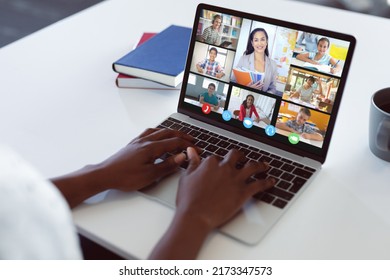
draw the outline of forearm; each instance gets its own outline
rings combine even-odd
[[[333,72],[336,73],[340,72],[341,70],[341,65],[337,64],[338,65],[333,66],[333,70],[334,68]]]
[[[259,115],[255,107],[253,107],[253,112],[258,119],[259,117]]]
[[[323,92],[322,85],[320,82],[318,85],[319,89],[317,90],[319,90],[319,94],[322,95],[323,95]]]
[[[107,186],[100,180],[99,171],[98,165],[89,165],[79,170],[66,175],[50,179],[53,184],[58,188],[63,195],[67,201],[70,207],[73,208],[80,204],[85,200],[90,197],[105,190]]]
[[[285,124],[286,123],[281,122],[277,122],[276,124],[276,128],[284,130],[290,132],[295,132],[295,130],[294,130]]]
[[[222,78],[225,74],[224,72],[218,72],[214,75],[218,78]]]
[[[323,136],[321,134],[317,133],[313,133],[311,134],[307,134],[309,135],[309,139],[312,140],[321,141],[323,140]]]
[[[240,108],[240,120],[243,120],[244,119],[246,115],[246,111],[243,105],[241,105]]]
[[[290,98],[299,98],[300,96],[300,95],[297,91],[294,91],[290,94]]]
[[[190,217],[177,213],[174,218],[170,226],[150,255],[148,259],[194,259],[196,258],[201,247],[211,230],[204,223],[195,221]]]
[[[299,60],[304,61],[308,61],[309,59],[306,55],[302,54],[299,54],[295,57]]]

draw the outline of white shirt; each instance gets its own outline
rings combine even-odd
[[[58,189],[42,176],[21,158],[13,152],[10,148],[0,145],[0,259],[82,259],[82,254],[79,245],[79,240],[72,219],[70,210],[66,202]]]
[[[245,117],[249,118],[250,116],[250,108],[246,108],[246,113]]]

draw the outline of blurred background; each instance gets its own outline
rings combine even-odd
[[[292,0],[294,1],[298,1],[327,6],[332,7],[368,14],[383,17],[390,18],[390,0]]]
[[[102,1],[103,0],[0,0],[0,47],[4,46],[51,24],[66,17]]]
[[[103,0],[0,0],[0,48],[38,30],[66,17],[102,1]],[[349,10],[356,12],[368,14],[383,17],[390,18],[390,0],[289,0],[292,1],[298,1]]]

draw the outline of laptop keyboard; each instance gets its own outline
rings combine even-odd
[[[276,181],[275,186],[265,192],[256,194],[254,198],[282,209],[287,205],[298,192],[315,171],[315,169],[270,153],[223,136],[198,127],[178,120],[170,117],[158,126],[160,128],[166,128],[181,131],[192,136],[196,139],[195,145],[201,148],[203,151],[200,155],[201,159],[214,155],[222,159],[232,149],[236,149],[244,153],[246,157],[244,161],[238,164],[237,168],[241,167],[246,163],[250,161],[259,161],[270,163],[270,168],[265,172],[254,175],[250,180],[261,180],[272,176]],[[185,169],[189,162],[185,162],[181,167]]]

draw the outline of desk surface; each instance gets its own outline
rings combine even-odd
[[[179,91],[116,89],[111,63],[128,51],[144,31],[157,32],[171,24],[191,26],[197,1],[153,1],[147,6],[141,1],[113,0],[104,2],[0,49],[0,127],[1,141],[11,146],[33,164],[48,178],[75,170],[89,163],[99,162],[119,149],[147,127],[153,127],[163,118],[176,110]],[[259,1],[241,0],[240,10],[336,30],[353,34],[357,39],[357,48],[346,87],[327,160],[317,178],[259,244],[250,248],[218,233],[212,234],[199,254],[201,259],[390,259],[390,164],[374,157],[368,149],[368,114],[371,94],[382,87],[389,86],[388,68],[390,59],[382,50],[389,44],[386,34],[390,34],[390,20],[292,1]],[[75,221],[80,231],[92,239],[126,257],[145,258],[167,227],[173,215],[173,210],[133,193],[125,194],[112,191],[104,194],[106,202],[81,206],[73,211]],[[136,104],[147,104],[152,117],[139,118],[145,108]],[[209,2],[235,8],[232,1],[214,0]],[[383,54],[376,59],[373,54]],[[296,12],[301,12],[297,19]]]
[[[316,67],[317,66],[310,63],[294,58],[292,58],[291,61],[291,65],[294,66],[298,66],[303,67],[310,71],[314,67]],[[321,67],[321,66],[324,68],[319,68],[319,71],[326,74],[331,74],[330,69],[331,71],[331,66],[323,65],[318,66]],[[342,68],[336,73],[332,74],[332,75],[340,77],[343,70],[342,69],[344,68]]]

